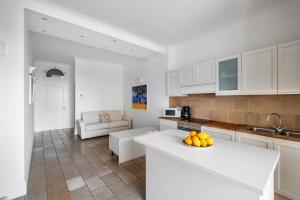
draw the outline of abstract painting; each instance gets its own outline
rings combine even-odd
[[[133,86],[132,89],[132,106],[134,109],[147,110],[147,85],[141,85],[139,86]]]

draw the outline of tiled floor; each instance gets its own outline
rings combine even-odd
[[[72,135],[72,130],[57,130],[44,132],[35,137],[29,178],[27,200],[63,200],[67,199],[78,200],[136,200],[145,199],[145,157],[141,158],[119,165],[118,165],[116,156],[112,157],[111,153],[108,149],[108,137],[101,137],[82,141],[77,137]]]
[[[145,199],[145,157],[118,165],[116,156],[111,157],[111,153],[108,148],[108,137],[100,137],[88,140],[80,140],[77,136],[73,136],[72,130],[58,130],[44,132],[35,137],[30,170],[28,188],[27,200],[63,200],[67,199],[78,200],[138,200]],[[289,200],[278,195],[275,195],[275,200]]]

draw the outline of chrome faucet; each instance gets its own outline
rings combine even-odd
[[[270,113],[267,118],[267,120],[269,123],[271,116],[277,116],[279,120],[279,126],[276,126],[274,122],[272,127],[275,129],[276,133],[281,134],[285,131],[285,128],[282,127],[282,120],[280,114],[276,113]]]

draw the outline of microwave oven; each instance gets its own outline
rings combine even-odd
[[[181,108],[164,108],[163,112],[163,116],[165,117],[169,117],[180,118],[181,116]]]

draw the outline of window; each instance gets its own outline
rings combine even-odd
[[[51,68],[53,69],[48,69],[50,70],[46,71],[46,78],[64,78],[65,75],[64,72],[63,72],[60,70],[56,68]]]

